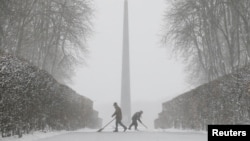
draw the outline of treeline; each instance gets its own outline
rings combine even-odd
[[[86,51],[86,40],[91,32],[91,20],[92,15],[91,0],[0,0],[0,50],[13,55],[24,58],[34,65],[46,71],[52,75],[59,81],[62,83],[66,83],[70,78],[74,71],[74,64],[83,63]]]
[[[226,74],[230,73],[249,64],[250,58],[250,0],[172,0],[170,9],[165,12],[165,22],[163,39],[164,43],[169,43],[168,41],[174,41],[175,45],[173,49],[177,54],[185,57],[185,59],[188,63],[187,69],[191,75],[191,82],[198,84],[202,82],[208,82]]]
[[[91,128],[99,127],[101,125],[101,121],[98,117],[98,112],[93,109],[93,102],[89,99],[83,96],[79,95],[67,86],[59,84],[50,74],[33,66],[26,62],[20,60],[15,57],[0,55],[0,131],[3,137],[23,133],[29,133],[30,131],[47,130],[71,130],[88,127]]]
[[[208,83],[200,86],[173,99],[162,104],[162,111],[159,115],[158,119],[155,120],[155,128],[170,128],[187,129],[202,130],[206,130],[208,124],[250,124],[250,67],[245,67],[237,72],[237,71],[232,74],[224,76],[218,79]]]

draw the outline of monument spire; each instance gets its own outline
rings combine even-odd
[[[130,89],[130,72],[129,53],[129,34],[128,15],[128,1],[126,0],[124,2],[124,11],[123,36],[123,42],[122,67],[122,73],[121,92],[121,107],[123,114],[123,122],[127,124],[130,122],[131,116],[131,108]]]

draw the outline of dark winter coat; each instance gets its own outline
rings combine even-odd
[[[119,106],[115,106],[115,111],[112,116],[113,118],[113,116],[117,116],[115,117],[116,119],[117,120],[122,120],[122,112],[120,107]]]
[[[140,120],[141,116],[142,113],[140,112],[136,112],[132,117],[133,122],[134,121],[138,121],[137,120],[140,122],[141,122],[141,118]]]

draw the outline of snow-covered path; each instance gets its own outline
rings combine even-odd
[[[196,132],[153,132],[143,131],[141,132],[120,132],[116,133],[110,132],[75,132],[64,134],[59,135],[47,138],[44,138],[37,141],[40,141],[90,141],[207,141],[207,135],[206,133]]]
[[[108,128],[101,132],[97,132],[97,130],[89,129],[81,129],[77,131],[70,131],[46,132],[48,133],[40,132],[35,132],[31,134],[25,134],[21,139],[16,136],[9,137],[5,138],[1,138],[0,136],[0,141],[207,141],[207,132],[188,131],[184,130],[169,129],[165,130],[147,130],[136,132],[137,131],[132,131],[113,133],[111,128]]]

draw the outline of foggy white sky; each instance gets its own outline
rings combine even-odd
[[[178,62],[170,58],[170,53],[168,53],[166,48],[162,48],[159,35],[162,24],[163,15],[166,7],[165,0],[128,0],[129,12],[129,18],[130,54],[131,90],[131,98],[132,102],[139,101],[156,101],[166,99],[182,93],[186,87],[184,77],[182,65]],[[87,60],[86,59],[88,66],[81,66],[78,70],[72,86],[77,92],[92,99],[95,103],[120,102],[121,86],[122,48],[123,14],[123,8],[124,0],[94,0],[95,12],[95,16],[93,24],[94,30],[93,36],[88,40],[89,54]]]

